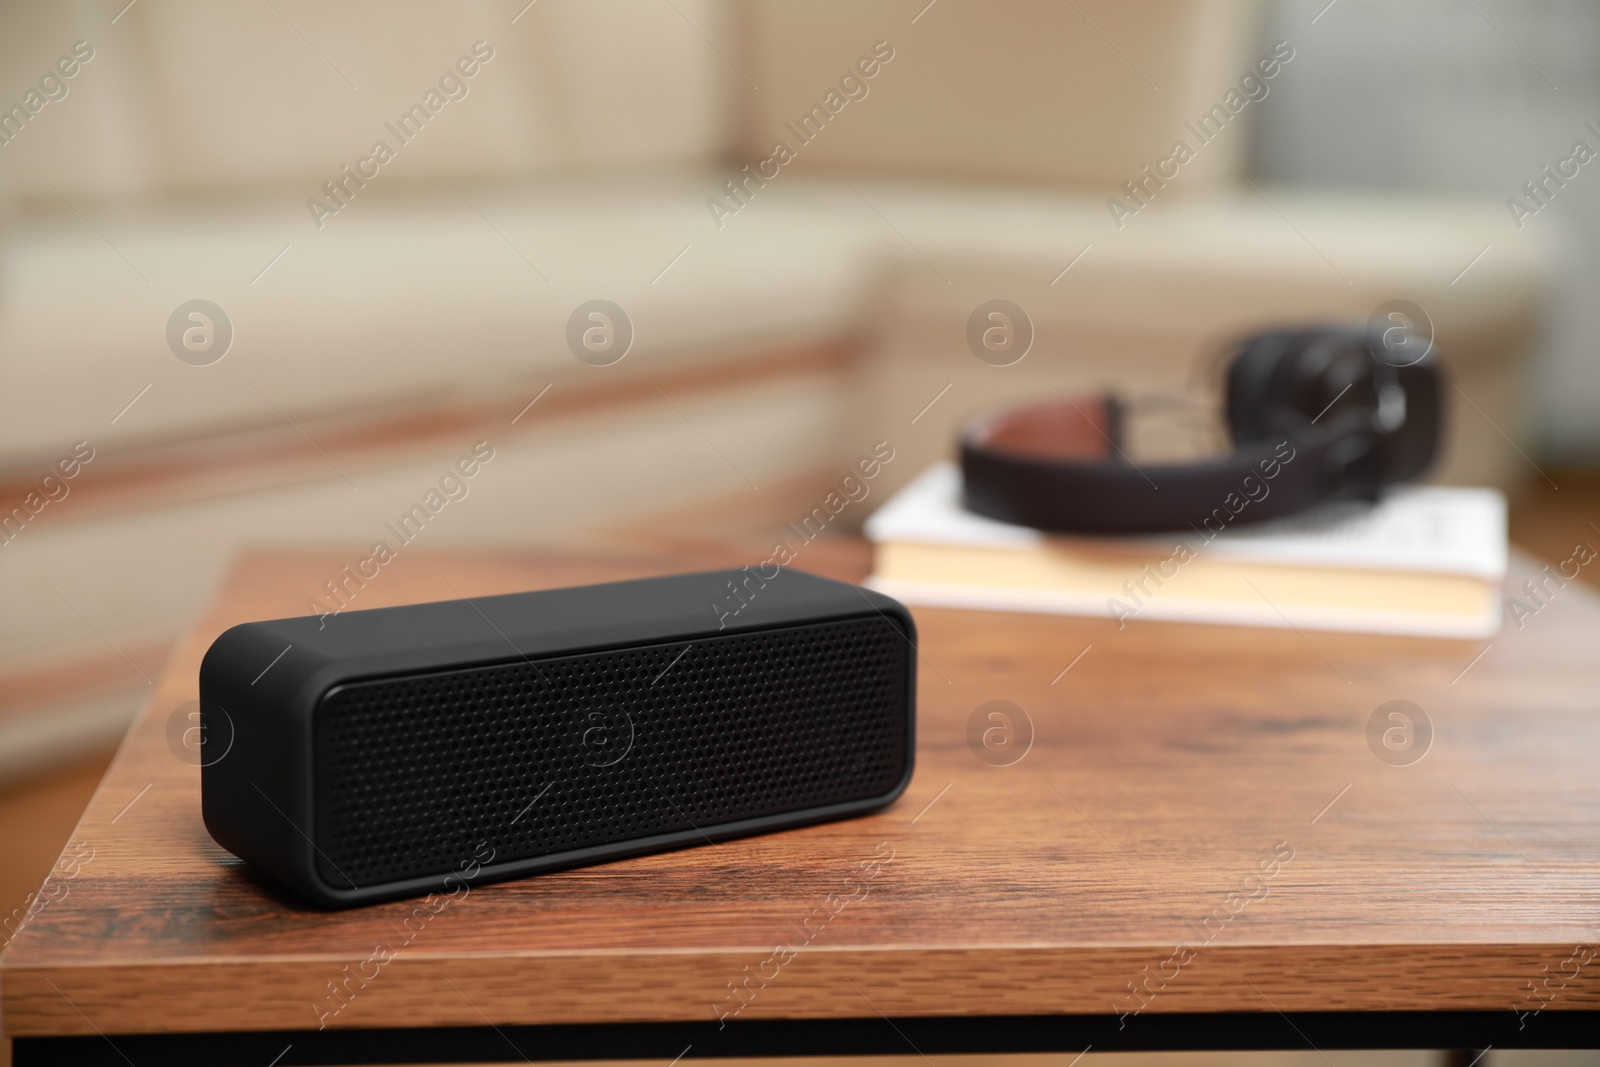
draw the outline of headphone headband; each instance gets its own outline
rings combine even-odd
[[[1437,379],[1431,363],[1396,369],[1376,357],[1360,333],[1329,329],[1258,335],[1244,342],[1229,368],[1229,422],[1235,444],[1229,453],[1195,462],[1136,465],[1122,450],[1123,405],[1113,396],[1068,398],[979,417],[963,431],[960,446],[967,508],[993,518],[1057,532],[1120,534],[1192,529],[1202,532],[1287,516],[1328,500],[1375,499],[1379,488],[1419,473],[1434,455],[1438,433]],[[1374,366],[1352,380],[1351,344],[1358,343]]]

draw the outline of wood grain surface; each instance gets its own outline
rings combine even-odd
[[[922,609],[917,775],[904,798],[880,815],[478,888],[435,913],[408,900],[330,914],[301,906],[211,842],[199,817],[199,771],[169,743],[169,725],[196,696],[197,664],[213,637],[233,622],[294,614],[348,560],[324,552],[246,556],[207,615],[181,644],[84,816],[33,913],[0,962],[0,1010],[9,1035],[655,1020],[948,1014],[1450,1009],[1549,1011],[1600,1006],[1600,853],[1600,598],[1571,583],[1535,614],[1483,643],[1076,618]],[[598,555],[405,554],[360,592],[359,608],[757,562],[766,552]],[[1369,718],[1396,698],[1417,704],[1434,734],[1422,759],[1369,744]],[[869,565],[865,545],[821,540],[801,549],[796,567],[859,579]],[[1009,736],[983,705],[999,699],[1020,708]]]

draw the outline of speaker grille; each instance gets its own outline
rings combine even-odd
[[[906,768],[907,643],[899,628],[882,616],[349,684],[332,690],[314,712],[315,782],[314,836],[321,874],[331,887],[362,887],[455,870],[485,842],[495,849],[495,863],[554,854],[637,838],[884,795],[898,783]]]

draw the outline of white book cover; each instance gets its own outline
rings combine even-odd
[[[1226,528],[1207,539],[1193,531],[1118,539],[1165,553],[1180,541],[1215,558],[1274,564],[1461,574],[1497,581],[1505,575],[1508,551],[1505,496],[1493,489],[1427,486],[1401,486],[1388,490],[1376,505],[1354,502],[1328,504],[1305,513],[1263,523]],[[956,464],[945,462],[928,468],[871,516],[864,525],[867,538],[874,542],[909,542],[1029,550],[1056,538],[1029,527],[1002,522],[968,511],[961,502],[961,474]]]
[[[1058,589],[887,579],[875,574],[865,584],[908,603],[931,606],[1098,616],[1120,619],[1135,614],[1144,619],[1461,638],[1484,638],[1498,631],[1501,618],[1501,589],[1508,556],[1505,498],[1495,489],[1405,486],[1388,490],[1377,504],[1339,502],[1276,521],[1226,529],[1207,537],[1196,531],[1129,538],[1062,537],[976,515],[961,505],[961,475],[955,464],[941,463],[926,470],[867,519],[865,534],[874,543],[976,547],[1027,552],[1049,545],[1070,552],[1073,544],[1126,546],[1134,556],[1166,556],[1180,543],[1206,558],[1284,566],[1399,572],[1481,580],[1481,592],[1471,594],[1475,609],[1467,614],[1270,601],[1247,596],[1229,600],[1155,594],[1138,604],[1137,611],[1115,610],[1104,595]],[[1272,590],[1265,574],[1256,580]]]

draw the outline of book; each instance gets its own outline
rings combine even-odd
[[[864,533],[875,546],[875,569],[867,584],[908,604],[1104,616],[1124,626],[1134,618],[1464,638],[1491,636],[1501,625],[1501,591],[1508,558],[1506,501],[1495,489],[1403,485],[1387,490],[1377,503],[1339,502],[1257,525],[1122,538],[1053,535],[971,513],[961,503],[961,473],[954,464],[940,463],[923,472],[868,519]]]

